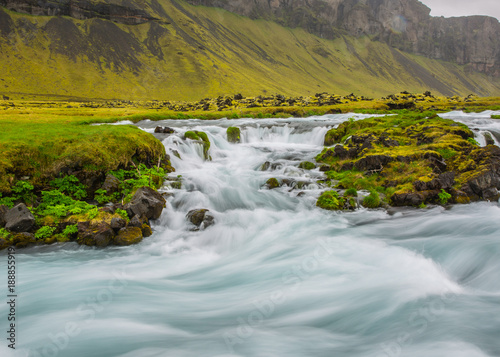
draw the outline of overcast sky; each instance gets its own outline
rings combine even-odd
[[[456,16],[479,15],[486,15],[495,17],[500,20],[500,0],[419,0],[430,8],[431,8],[431,16],[442,16],[449,17]]]

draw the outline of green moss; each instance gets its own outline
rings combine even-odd
[[[332,190],[330,191],[326,191],[321,194],[316,203],[316,207],[317,206],[323,209],[330,210],[339,210],[343,209],[344,205],[344,200],[339,196],[338,192]]]
[[[203,152],[205,160],[210,160],[211,158],[209,154],[209,151],[211,144],[208,138],[207,134],[201,131],[188,131],[184,134],[184,138],[202,142],[203,148]]]
[[[315,168],[317,166],[313,163],[308,161],[303,161],[305,162],[301,162],[298,167],[305,170],[311,170]]]
[[[237,127],[229,127],[226,132],[227,134],[227,138],[228,142],[235,143],[239,143],[241,140],[241,136],[240,138],[241,133],[239,128]]]
[[[357,197],[358,193],[356,189],[354,188],[350,188],[345,191],[344,196],[348,196]]]
[[[44,240],[47,238],[53,237],[52,236],[56,229],[55,227],[43,226],[35,233],[35,238],[38,240]]]
[[[275,178],[271,178],[266,181],[266,184],[269,188],[270,189],[278,188],[280,185],[279,181]]]

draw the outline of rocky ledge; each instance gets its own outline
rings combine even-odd
[[[365,206],[373,208],[383,205],[424,207],[428,204],[466,203],[473,201],[486,200],[497,201],[500,197],[500,148],[493,145],[479,147],[472,132],[465,125],[449,120],[442,119],[432,113],[409,113],[401,115],[373,118],[356,121],[352,119],[329,131],[325,138],[325,149],[315,158],[328,178],[322,182],[335,189],[324,193],[318,201],[318,206],[328,209],[344,209],[353,192],[363,190],[370,193]]]

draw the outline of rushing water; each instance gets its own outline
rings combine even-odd
[[[323,211],[315,207],[315,200],[323,188],[314,182],[323,175],[318,170],[304,171],[297,167],[301,161],[310,160],[321,150],[324,135],[329,128],[347,119],[347,114],[302,119],[291,119],[140,122],[139,126],[151,133],[156,125],[175,127],[177,134],[161,137],[177,171],[171,177],[182,176],[182,189],[164,188],[172,194],[161,217],[154,225],[155,234],[136,246],[99,249],[78,246],[74,243],[17,250],[17,351],[9,350],[5,338],[0,345],[0,356],[131,356],[380,356],[450,357],[500,356],[500,208],[498,203],[480,203],[444,208],[385,210],[359,210],[347,213]],[[203,231],[192,232],[185,218],[186,212],[196,208],[207,208],[214,215],[216,224]],[[204,130],[210,138],[212,162],[203,161],[201,144],[180,139],[186,130]],[[478,131],[493,131],[497,122],[459,113],[448,114],[470,124]],[[225,138],[225,130],[229,125],[242,128],[242,144],[229,144]],[[264,182],[271,177],[288,180],[288,185],[274,190],[267,189]],[[7,330],[7,305],[2,303],[0,327]],[[6,263],[3,254],[0,266],[5,287]],[[269,171],[260,170],[265,161],[270,163]],[[173,156],[175,149],[182,159]]]

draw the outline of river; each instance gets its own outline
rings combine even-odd
[[[16,351],[8,349],[5,337],[0,345],[1,356],[135,357],[182,356],[346,356],[471,357],[500,356],[500,207],[498,201],[422,209],[358,210],[348,213],[324,211],[315,207],[316,198],[324,188],[315,183],[323,174],[317,170],[308,171],[297,168],[300,161],[311,160],[321,149],[326,130],[353,116],[360,120],[364,115],[327,115],[303,119],[173,120],[161,122],[142,121],[136,125],[152,133],[156,124],[175,128],[176,134],[161,137],[177,171],[170,177],[182,179],[182,188],[163,187],[171,195],[160,219],[153,224],[154,235],[134,246],[99,249],[79,246],[75,243],[35,247],[17,251]],[[476,130],[478,141],[484,145],[483,132],[491,131],[498,145],[499,122],[488,119],[492,113],[472,114],[454,112],[442,115],[466,123]],[[202,231],[192,231],[185,217],[187,211],[199,208],[209,209],[216,223]],[[203,130],[209,135],[211,161],[204,161],[201,144],[180,139],[186,130]],[[242,144],[227,143],[225,132],[228,126],[240,126]],[[270,191],[264,184],[271,177],[288,180],[288,185]],[[0,327],[7,329],[8,304],[1,304]],[[3,254],[0,263],[1,276],[6,287],[6,262]],[[270,167],[263,171],[262,167],[267,161]]]

